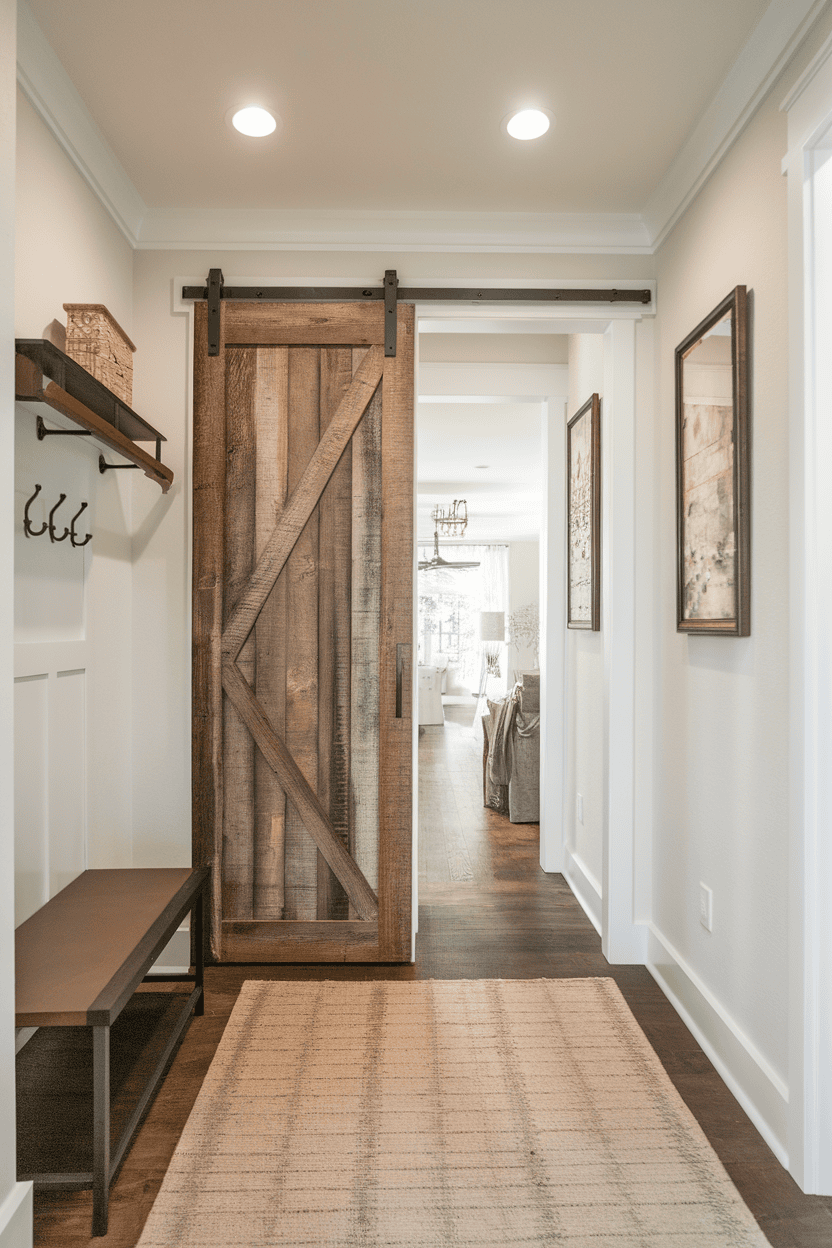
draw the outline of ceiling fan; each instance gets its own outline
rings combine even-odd
[[[472,562],[454,561],[447,561],[442,558],[439,553],[438,540],[438,532],[435,530],[434,539],[434,550],[433,557],[429,560],[425,560],[419,561],[418,566],[420,571],[447,569],[468,569],[480,566],[479,561]]]

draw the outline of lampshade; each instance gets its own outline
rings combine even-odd
[[[481,640],[488,642],[503,642],[505,638],[505,613],[501,611],[485,611],[480,613],[480,622],[479,631]]]

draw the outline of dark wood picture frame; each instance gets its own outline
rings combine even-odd
[[[749,420],[747,287],[738,285],[675,349],[677,568],[677,631],[692,634],[750,636],[750,424]],[[710,417],[713,438],[721,427],[717,414],[720,404],[702,402],[702,416],[690,431],[687,426],[685,406],[685,363],[706,337],[710,337],[716,326],[730,316],[732,417],[731,428],[732,465],[717,474],[708,468],[711,506],[716,498],[723,516],[727,511],[724,491],[730,487],[730,527],[724,527],[725,542],[733,538],[732,567],[725,571],[724,543],[696,549],[697,570],[686,556],[692,503],[687,501],[686,465],[700,454],[716,459],[719,453],[716,440],[692,455],[693,430]],[[724,604],[726,593],[731,588],[731,613],[719,612],[709,616],[701,601],[707,590],[712,568],[717,575],[713,586]]]
[[[600,426],[600,398],[596,392],[567,422],[566,477],[567,515],[567,628],[600,631],[600,475],[601,453]],[[589,566],[590,570],[589,601],[582,611],[575,601],[579,572],[573,561],[573,534],[575,520],[573,498],[577,487],[573,461],[573,447],[581,426],[586,421],[589,425],[585,440],[589,447],[589,475],[585,487],[588,491],[589,545]]]

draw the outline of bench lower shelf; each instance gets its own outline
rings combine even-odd
[[[106,1028],[42,1027],[17,1056],[18,1180],[34,1182],[38,1190],[95,1190],[94,1108],[90,1090],[102,1072],[96,1071],[96,1033]],[[202,995],[199,987],[190,992],[138,992],[113,1025],[109,1045],[110,1124],[108,1188],[115,1178],[182,1039],[194,1009]]]

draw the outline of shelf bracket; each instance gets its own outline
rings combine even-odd
[[[99,464],[99,471],[102,475],[108,470],[115,470],[134,469],[139,468],[139,464],[121,464],[117,465],[108,463],[104,460],[104,456],[100,453],[98,462]]]
[[[36,431],[38,440],[40,441],[49,436],[93,436],[91,430],[61,430],[63,429],[50,430],[46,428],[42,417],[38,415],[36,421]]]

